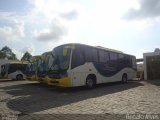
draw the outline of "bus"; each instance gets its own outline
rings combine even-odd
[[[21,80],[26,78],[25,71],[28,63],[26,62],[22,62],[16,61],[18,62],[11,62],[1,65],[1,75],[6,78],[8,78],[14,80]]]
[[[29,63],[28,62],[27,68],[25,73],[27,77],[26,76],[27,80],[36,81],[38,80],[37,76],[37,72],[39,68],[39,66],[37,66],[41,63],[39,62],[41,58],[41,56],[39,55],[35,56],[34,55]]]
[[[40,68],[41,68],[37,73],[38,81],[42,83],[48,84],[48,80],[47,82],[48,79],[46,79],[48,72],[50,69],[54,60],[54,58],[51,51],[47,52],[46,52],[41,55],[42,62],[41,63]]]
[[[52,85],[66,87],[70,87],[85,86],[89,88],[93,87],[97,84],[112,82],[121,81],[124,83],[128,82],[126,81],[136,77],[136,68],[137,70],[136,61],[136,57],[132,55],[126,54],[122,52],[116,50],[100,47],[101,46],[95,47],[82,44],[72,43],[70,44],[66,44],[58,46],[53,49],[52,53],[55,59],[50,68],[45,79],[47,79],[49,85]]]

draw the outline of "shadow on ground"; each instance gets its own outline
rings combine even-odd
[[[160,80],[146,80],[146,82],[147,82],[154,85],[159,86],[160,86]]]
[[[5,79],[0,79],[0,83],[7,82],[14,82],[18,80]]]
[[[8,94],[13,95],[14,99],[10,99],[7,103],[8,107],[13,110],[19,111],[23,114],[28,114],[45,110],[57,107],[62,106],[80,101],[85,100],[89,98],[94,98],[110,94],[112,94],[130,89],[140,86],[144,85],[143,84],[139,82],[131,81],[133,82],[128,82],[127,84],[123,84],[119,82],[113,83],[104,84],[96,86],[96,88],[92,89],[87,89],[83,87],[71,88],[59,88],[50,86],[46,86],[39,83],[35,83],[16,85],[12,86],[2,87],[0,89],[2,89],[8,93]]]

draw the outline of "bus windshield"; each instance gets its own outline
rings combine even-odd
[[[34,63],[29,63],[27,66],[26,71],[27,73],[34,72],[35,72],[35,70],[36,68]]]
[[[37,71],[38,73],[43,72],[43,60],[40,58],[38,58],[36,62],[37,66]]]
[[[69,66],[70,57],[71,51],[71,49],[67,48],[66,50],[65,46],[60,46],[56,48],[52,51],[52,52],[54,56],[55,60],[53,65],[52,66],[51,70],[67,70]],[[64,51],[65,49],[65,53],[64,55]]]
[[[44,65],[43,71],[44,70],[45,71],[49,71],[51,69],[52,65],[54,62],[54,56],[50,53],[46,55],[44,61],[43,65]]]

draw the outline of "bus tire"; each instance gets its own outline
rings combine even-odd
[[[123,73],[122,79],[122,83],[127,83],[128,79],[126,72],[124,75]]]
[[[18,80],[22,80],[23,79],[23,75],[19,74],[16,76],[17,81]]]
[[[90,89],[94,87],[96,84],[96,77],[94,76],[88,76],[86,80],[86,87]]]

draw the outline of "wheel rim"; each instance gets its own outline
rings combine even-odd
[[[17,77],[18,80],[21,80],[22,78],[19,74]]]
[[[87,85],[90,87],[94,86],[93,85],[93,80],[92,79],[88,79],[87,81]]]
[[[127,81],[127,77],[125,75],[123,78],[123,82],[126,82]]]

